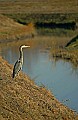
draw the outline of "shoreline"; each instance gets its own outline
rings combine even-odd
[[[28,111],[32,111],[32,115],[33,114],[38,118],[36,119],[42,120],[49,119],[47,120],[58,119],[56,118],[63,120],[67,119],[70,120],[76,120],[78,118],[78,114],[77,114],[72,110],[58,101],[50,91],[43,87],[38,87],[28,76],[21,72],[20,72],[19,76],[17,76],[13,81],[11,74],[12,74],[12,70],[13,66],[11,65],[6,61],[1,58],[3,57],[0,57],[0,92],[0,105],[1,113],[0,111],[1,116],[7,120],[7,114],[9,119],[10,116],[11,118],[10,120],[12,120],[12,117],[14,118],[15,117],[17,118],[19,112],[20,114],[19,120],[22,120],[26,118],[27,116],[27,119],[31,120],[35,119],[34,116],[31,115],[30,112],[26,112]],[[16,103],[18,103],[19,106],[18,107]],[[22,111],[20,111],[20,109],[21,107]],[[17,112],[17,113],[15,112],[16,110]],[[11,113],[12,111],[12,115]],[[25,106],[27,107],[24,107]],[[38,116],[39,115],[41,116]]]

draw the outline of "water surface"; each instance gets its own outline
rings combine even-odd
[[[78,113],[78,68],[75,69],[71,63],[69,62],[67,62],[62,60],[58,60],[56,63],[53,59],[50,58],[48,50],[47,52],[43,51],[42,53],[41,49],[37,48],[28,48],[23,50],[24,52],[24,59],[23,72],[24,72],[29,75],[31,79],[35,81],[36,84],[40,86],[44,86],[52,92],[58,100],[62,102],[66,105],[72,109],[77,111]],[[6,48],[2,49],[1,55],[2,55],[4,59],[6,59],[9,63],[14,64],[18,58],[19,56],[19,50],[17,46],[11,46],[13,47],[8,46],[10,47],[4,47]]]

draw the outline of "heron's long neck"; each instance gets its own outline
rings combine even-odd
[[[20,53],[20,58],[19,58],[23,64],[23,52],[21,48]]]

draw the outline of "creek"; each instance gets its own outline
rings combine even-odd
[[[23,71],[25,73],[33,80],[34,80],[37,85],[40,86],[46,87],[46,89],[49,89],[60,102],[61,102],[72,109],[78,112],[78,68],[73,67],[73,65],[69,62],[62,60],[55,61],[52,57],[51,59],[50,56],[49,51],[41,50],[41,48],[37,47],[32,47],[23,50],[24,54],[24,58]],[[19,57],[19,49],[17,45],[9,46],[7,48],[6,44],[5,47],[3,47],[0,54],[1,54],[3,58],[9,62],[10,64],[14,64]]]

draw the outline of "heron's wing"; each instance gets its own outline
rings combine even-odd
[[[18,73],[22,68],[22,64],[20,60],[17,60],[14,66],[13,73],[13,79],[17,73],[18,75]]]

